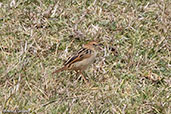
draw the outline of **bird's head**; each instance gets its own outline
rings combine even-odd
[[[95,41],[92,41],[87,44],[83,46],[85,47],[93,50],[101,50],[101,46],[103,46]]]

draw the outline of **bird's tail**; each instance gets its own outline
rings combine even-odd
[[[52,74],[58,73],[62,71],[67,69],[65,66],[53,72]]]

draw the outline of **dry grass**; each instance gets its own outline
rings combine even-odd
[[[157,114],[155,113],[170,114],[171,112],[171,33],[171,10],[169,7],[171,4],[171,0],[139,0],[135,1],[129,0],[62,0],[54,2],[54,0],[1,0],[0,3],[0,89],[0,111],[5,113],[8,110],[12,111],[21,110],[29,110],[29,113],[83,113],[127,113],[129,114],[142,113]],[[99,54],[95,64],[86,71],[87,76],[91,84],[88,87],[83,81],[78,78],[74,72],[65,72],[55,75],[50,75],[54,70],[62,66],[63,62],[69,54],[78,49],[83,44],[91,40],[97,40],[107,46],[111,46],[115,47],[118,53],[117,55],[113,54],[108,48],[104,48],[103,52]]]

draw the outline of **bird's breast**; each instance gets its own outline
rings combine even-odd
[[[76,68],[84,70],[91,64],[93,63],[96,57],[97,53],[95,52],[94,51],[90,57],[78,62],[74,63],[73,67],[74,66]]]

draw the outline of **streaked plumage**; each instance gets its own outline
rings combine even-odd
[[[77,53],[69,57],[65,63],[64,62],[64,67],[63,67],[59,69],[54,72],[53,73],[53,74],[56,73],[60,72],[64,70],[75,70],[75,71],[80,73],[82,76],[85,82],[87,82],[85,78],[82,73],[82,71],[86,69],[89,65],[93,63],[96,57],[99,46],[99,44],[95,42],[89,42],[88,44],[84,45],[83,46],[80,50],[77,51]]]

